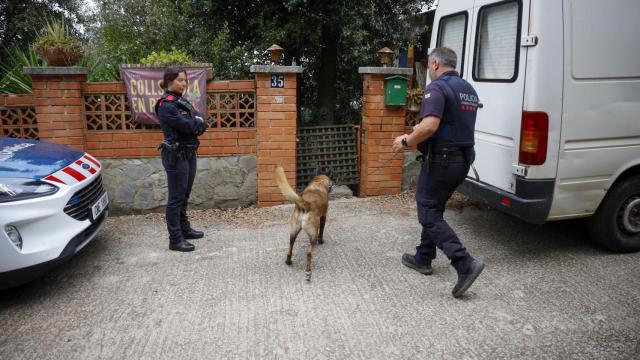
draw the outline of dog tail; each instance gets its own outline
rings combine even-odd
[[[279,188],[282,193],[286,199],[295,203],[299,207],[307,211],[308,209],[308,203],[297,194],[289,184],[286,178],[286,176],[282,167],[278,166],[276,169],[276,181]]]

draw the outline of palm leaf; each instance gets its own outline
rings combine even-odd
[[[10,49],[5,49],[3,57],[7,61],[0,63],[0,93],[5,94],[17,94],[30,93],[32,89],[31,77],[22,71],[22,67],[29,67],[46,66],[46,63],[39,60],[35,52],[30,47],[26,52],[17,47]]]

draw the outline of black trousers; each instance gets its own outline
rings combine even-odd
[[[168,151],[163,149],[161,155],[163,165],[167,174],[168,188],[168,199],[166,209],[166,217],[167,227],[169,234],[169,239],[171,243],[177,243],[183,240],[183,231],[190,230],[190,224],[187,218],[186,212],[189,198],[195,177],[197,168],[197,157],[194,153],[190,160],[181,155],[178,155],[175,164],[171,164],[168,158]]]
[[[466,272],[473,259],[468,253],[456,234],[443,218],[446,203],[456,189],[465,179],[470,167],[466,162],[449,162],[447,166],[437,162],[432,162],[428,165],[426,159],[424,160],[418,180],[416,196],[419,222],[422,226],[421,240],[420,245],[416,247],[416,260],[420,262],[430,261],[436,257],[436,247],[440,248],[449,259],[458,272]]]

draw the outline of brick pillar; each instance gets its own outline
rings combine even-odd
[[[82,85],[86,80],[87,69],[76,67],[25,67],[22,71],[32,76],[32,86],[40,139],[72,146],[79,149],[86,150],[85,130],[83,114],[83,102]]]
[[[289,183],[294,189],[296,185],[296,138],[297,116],[297,86],[298,74],[302,72],[302,67],[296,66],[253,65],[250,71],[256,75],[256,112],[257,144],[258,200],[258,207],[284,204],[284,199],[275,182],[275,169],[277,165],[283,166]],[[277,76],[275,83],[272,88],[272,75]],[[280,80],[284,80],[283,84],[277,84]],[[282,85],[282,88],[274,87]]]
[[[361,151],[359,196],[363,197],[387,194],[397,194],[401,192],[402,184],[403,155],[401,152],[394,155],[392,148],[394,138],[405,133],[405,116],[406,106],[385,106],[384,101],[384,79],[389,76],[396,75],[408,76],[412,74],[413,69],[403,68],[360,67],[359,71],[363,76],[363,105]]]

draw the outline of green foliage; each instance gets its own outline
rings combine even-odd
[[[120,81],[119,64],[112,64],[107,62],[105,57],[104,57],[99,54],[88,54],[82,58],[78,64],[78,66],[87,68],[87,81],[92,82],[105,82]]]
[[[36,52],[40,55],[47,58],[47,60],[53,62],[53,60],[45,55],[54,48],[56,48],[63,51],[70,63],[76,62],[70,58],[77,59],[83,54],[83,48],[80,41],[70,35],[69,29],[64,18],[62,17],[59,19],[47,19],[45,28],[46,30],[44,34],[38,37],[33,47]]]
[[[26,52],[17,47],[11,49],[5,49],[2,56],[4,61],[0,63],[0,73],[3,74],[0,80],[0,93],[5,94],[19,94],[30,93],[32,90],[32,84],[31,77],[22,71],[22,67],[28,67],[47,66],[44,61],[39,60],[35,52],[30,47]]]
[[[141,59],[140,62],[143,66],[152,67],[165,67],[173,65],[188,66],[195,64],[195,63],[192,59],[185,51],[176,49],[175,47],[172,47],[171,51],[167,52],[167,51],[162,50],[158,52],[154,51],[147,56]]]
[[[77,36],[81,36],[80,32],[73,24],[77,24],[83,20],[83,15],[80,11],[82,0],[22,0],[18,1],[6,0],[0,0],[0,49],[12,49],[16,47],[21,49],[27,52],[27,47],[32,45],[38,36],[44,31],[43,27],[44,19],[51,19],[65,17],[69,25],[68,32],[72,35]]]
[[[398,51],[410,42],[411,30],[417,26],[410,19],[419,13],[420,6],[433,0],[353,0],[319,1],[297,0],[236,0],[232,2],[217,0],[94,0],[95,12],[79,15],[79,0],[25,0],[18,2],[7,2],[7,21],[12,21],[8,29],[20,27],[13,19],[20,15],[22,22],[30,24],[30,31],[37,27],[37,22],[29,18],[29,14],[42,14],[50,16],[51,12],[39,12],[33,9],[65,9],[55,14],[70,14],[69,18],[79,20],[68,24],[81,23],[88,50],[82,65],[89,67],[89,81],[110,81],[119,79],[118,64],[135,63],[144,58],[146,64],[164,64],[180,61],[185,55],[190,61],[213,63],[215,78],[220,79],[245,79],[253,77],[249,72],[250,65],[271,63],[264,50],[275,42],[284,48],[284,65],[289,65],[294,61],[304,68],[300,84],[302,121],[306,124],[316,121],[319,105],[333,110],[335,123],[356,123],[360,121],[362,101],[362,79],[357,70],[359,66],[377,66],[376,51],[385,46]],[[323,58],[323,49],[336,49],[334,59]],[[179,60],[168,59],[173,48],[180,49]],[[332,36],[327,38],[324,30],[331,29]],[[5,9],[0,1],[0,14]]]
[[[44,19],[51,18],[64,18],[68,20],[67,32],[71,35],[76,36],[80,35],[76,28],[70,24],[76,24],[83,19],[80,10],[80,0],[24,0],[18,1],[0,0],[0,50],[0,57],[0,92],[21,93],[27,93],[31,91],[31,77],[22,73],[22,66],[39,66],[46,65],[46,61],[38,60],[33,48],[36,39],[46,31],[43,26]]]
[[[58,45],[71,46],[78,43],[77,39],[70,36],[66,22],[64,18],[56,19],[46,20],[46,30],[44,35],[40,36],[36,42],[36,46],[53,46]]]
[[[212,62],[216,77],[223,79],[244,79],[250,76],[248,64],[252,62],[251,54],[253,53],[253,47],[249,44],[244,45],[240,44],[233,46],[232,35],[229,28],[228,23],[224,22],[219,28],[217,33],[209,45],[204,48],[209,48],[207,58],[207,62]]]
[[[120,81],[120,77],[119,66],[116,64],[106,64],[99,60],[84,66],[82,62],[78,66],[83,66],[88,68],[87,79],[88,82],[105,82]]]

